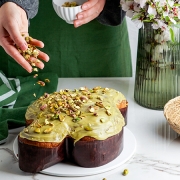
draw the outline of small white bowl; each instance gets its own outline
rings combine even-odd
[[[76,14],[82,11],[81,6],[83,3],[87,1],[88,0],[52,0],[53,7],[58,16],[67,22],[67,23],[72,24],[73,24],[73,22],[76,18]],[[66,2],[75,2],[79,5],[78,6],[72,7],[62,7],[62,5]]]

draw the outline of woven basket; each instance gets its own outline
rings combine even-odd
[[[179,134],[180,134],[180,96],[179,96],[175,98],[170,100],[165,104],[164,109],[164,115],[166,118],[171,128]]]

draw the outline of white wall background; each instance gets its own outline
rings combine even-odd
[[[136,60],[137,50],[138,34],[138,29],[135,25],[130,19],[131,18],[126,17],[128,28],[129,36],[131,51],[132,58],[133,72],[133,77],[135,74]]]

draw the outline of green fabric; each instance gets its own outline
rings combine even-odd
[[[41,74],[39,73],[37,78],[33,78],[33,76],[21,77],[20,76],[14,79],[8,79],[0,70],[0,142],[1,144],[2,140],[7,138],[8,134],[8,128],[12,128],[19,127],[25,125],[25,112],[29,104],[35,100],[46,92],[51,93],[57,90],[58,78],[57,74],[51,73],[43,73]],[[48,78],[50,82],[45,84],[45,86],[40,86],[40,85],[36,83],[41,80],[42,81],[43,81]]]
[[[131,55],[127,27],[125,19],[122,25],[112,27],[103,25],[95,20],[89,23],[78,28],[74,28],[74,26],[67,23],[58,17],[54,10],[52,5],[52,1],[48,1],[40,0],[40,4],[39,11],[36,17],[31,20],[30,25],[29,32],[32,37],[42,40],[45,44],[43,51],[47,53],[50,57],[50,61],[46,63],[43,72],[52,72],[57,73],[59,77],[121,77],[132,76]],[[28,75],[23,69],[19,67],[16,62],[9,57],[4,59],[5,61],[2,66],[3,70],[8,76],[12,77],[18,75]],[[1,56],[4,52],[0,51]]]

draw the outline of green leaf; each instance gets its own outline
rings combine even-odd
[[[150,14],[149,17],[150,20],[154,19],[155,16],[152,14]]]
[[[180,4],[176,3],[175,2],[174,6],[180,6]]]
[[[142,16],[139,14],[135,15],[130,19],[133,20],[138,19]]]
[[[147,22],[148,23],[153,22],[151,20],[145,19],[147,20],[143,20],[143,22]]]
[[[170,28],[170,34],[171,40],[174,44],[175,42],[175,37],[174,32],[172,28]]]
[[[166,23],[167,22],[170,20],[169,16],[166,16],[165,19]]]

